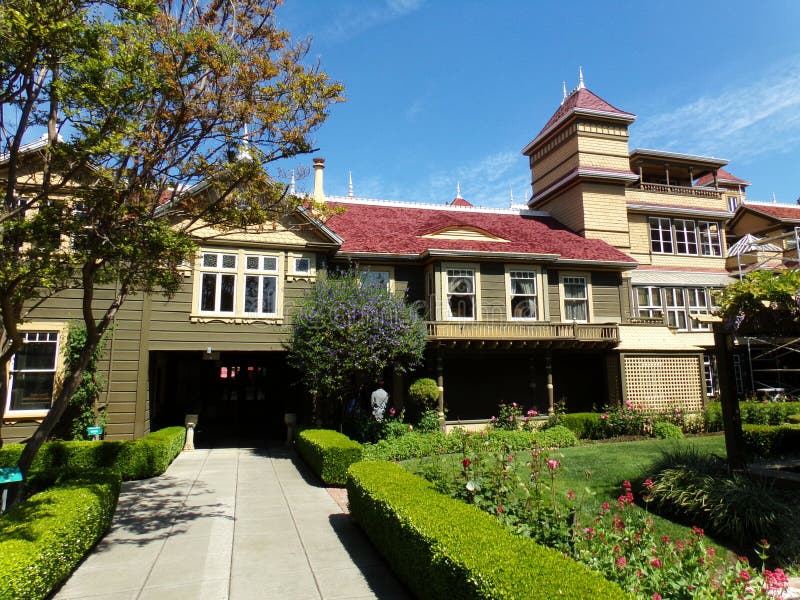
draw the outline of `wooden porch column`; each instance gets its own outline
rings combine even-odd
[[[443,358],[440,351],[437,350],[436,357],[436,365],[437,383],[439,395],[438,402],[438,413],[440,428],[444,433],[445,429],[444,398],[443,362]]]
[[[721,404],[727,455],[729,467],[732,471],[742,471],[746,469],[746,463],[742,431],[739,401],[735,394],[735,385],[733,381],[732,336],[724,327],[723,323],[713,323],[713,332],[720,390],[720,400]]]
[[[716,170],[713,171],[714,188],[717,189],[718,189],[718,171]]]
[[[669,168],[669,164],[665,164],[666,186],[670,186]]]
[[[641,164],[638,166],[639,176],[639,186],[642,187],[640,186],[644,183],[643,180],[643,167]]]
[[[691,167],[688,168],[689,176],[689,187],[693,187],[694,185],[693,168]]]
[[[549,414],[554,414],[555,410],[554,403],[554,389],[552,371],[552,354],[548,351],[545,357],[545,365],[547,384],[548,406],[548,410]]]

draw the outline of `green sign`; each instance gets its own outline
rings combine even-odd
[[[87,427],[87,434],[91,436],[97,436],[102,435],[103,431],[103,427],[99,426],[89,426],[91,427]]]
[[[19,468],[20,467],[0,467],[0,484],[12,483],[22,481],[23,477]]]

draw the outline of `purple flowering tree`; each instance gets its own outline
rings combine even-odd
[[[371,284],[362,281],[356,268],[344,272],[331,274],[317,281],[303,300],[294,318],[290,361],[304,376],[304,382],[312,398],[315,416],[332,424],[340,422],[344,412],[345,400],[355,394],[361,382],[378,379],[387,368],[393,368],[395,373],[403,373],[418,365],[422,359],[426,341],[425,325],[416,308],[391,294],[383,285]]]

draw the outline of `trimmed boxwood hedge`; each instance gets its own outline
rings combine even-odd
[[[746,401],[739,404],[741,419],[743,424],[756,425],[779,425],[785,423],[791,415],[800,414],[800,402],[760,402]],[[721,431],[724,429],[720,402],[710,402],[703,411],[704,427],[708,432]]]
[[[138,440],[122,441],[54,441],[45,443],[37,455],[31,468],[32,471],[47,471],[55,468],[89,472],[105,468],[113,469],[119,472],[123,480],[131,480],[147,478],[162,474],[182,449],[185,441],[185,427],[169,427],[152,433]],[[0,449],[0,466],[11,466],[16,464],[23,448],[23,444],[9,444]]]
[[[800,425],[792,424],[774,426],[768,425],[742,425],[744,442],[748,451],[763,457],[770,457],[783,454],[800,452]]]
[[[399,577],[418,598],[542,599],[561,598],[579,600],[592,597],[607,600],[628,598],[620,587],[559,552],[539,545],[528,538],[514,535],[493,517],[474,507],[436,492],[429,482],[406,471],[397,464],[382,462],[359,462],[350,467],[347,487],[351,513]]]
[[[599,413],[585,412],[583,413],[569,413],[558,416],[558,423],[568,428],[580,439],[602,439],[604,436],[602,429],[602,423]]]
[[[77,475],[35,495],[0,517],[0,598],[22,600],[45,598],[69,576],[83,557],[103,535],[110,525],[115,510],[120,488],[120,474],[106,470]]]
[[[345,485],[347,480],[347,469],[355,462],[361,460],[362,454],[362,446],[339,432],[321,429],[311,429],[300,432],[296,441],[296,447],[300,455],[321,479],[327,485]]]

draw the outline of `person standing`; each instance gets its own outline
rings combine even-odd
[[[372,412],[375,420],[380,422],[383,421],[386,407],[388,402],[389,394],[385,391],[383,380],[379,380],[377,389],[371,393],[371,402]]]

